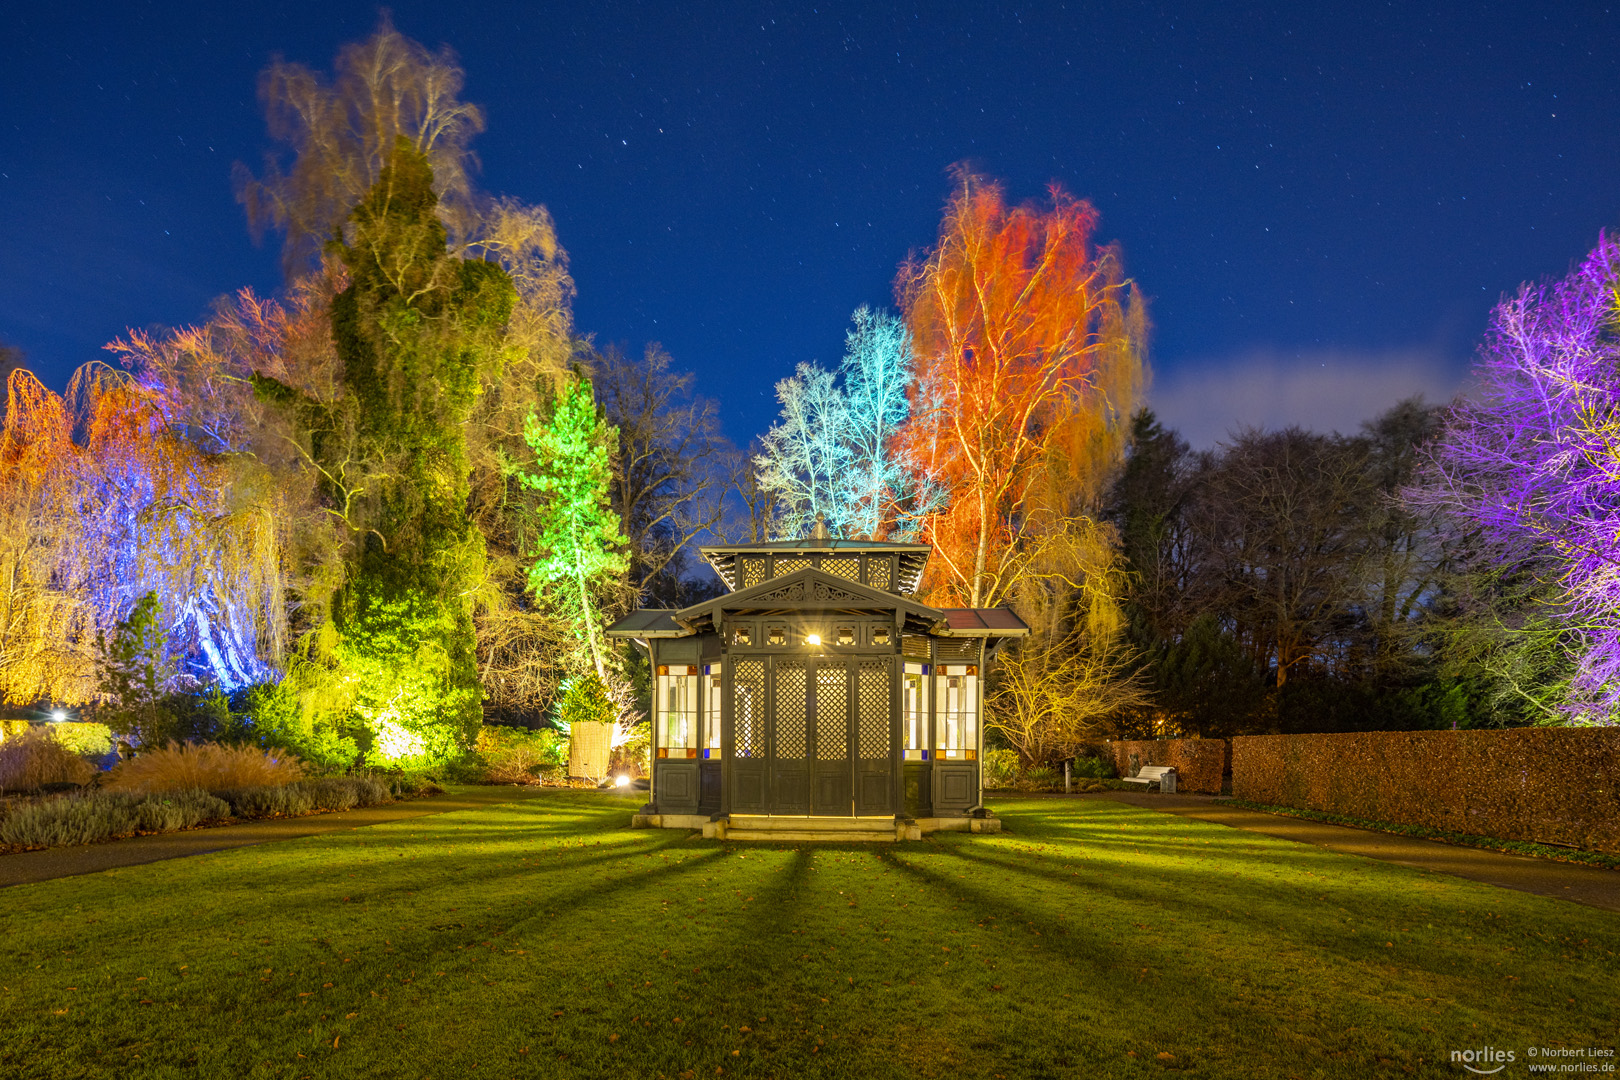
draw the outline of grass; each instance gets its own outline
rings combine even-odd
[[[624,829],[634,799],[565,791],[525,801],[0,891],[0,1074],[9,1077],[453,1077],[842,1078],[1269,1077],[1458,1076],[1449,1051],[1488,1045],[1523,1053],[1527,1046],[1613,1046],[1619,1013],[1614,998],[1620,915],[1300,845],[1100,799],[997,801],[1009,833],[893,846],[723,845],[668,832]]]
[[[1231,799],[1228,805],[1283,816],[1287,816],[1436,841],[1455,845],[1620,870],[1620,856],[1599,852],[1593,852],[1528,841],[1507,840],[1417,825],[1385,822],[1320,811]]]

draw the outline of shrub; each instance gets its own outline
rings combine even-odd
[[[305,688],[302,697],[316,698],[307,684],[320,681],[312,664],[299,664],[288,680],[278,684],[257,684],[240,691],[233,700],[242,728],[262,746],[287,750],[321,770],[340,771],[353,766],[362,752],[355,739],[340,732],[330,719],[318,714],[312,703],[301,700],[300,687]]]
[[[547,775],[564,773],[567,765],[569,748],[568,740],[558,732],[548,729],[534,730],[490,725],[481,729],[475,746],[483,763],[482,775],[477,778],[483,782],[521,784],[532,783]]]
[[[97,792],[46,800],[16,808],[0,822],[0,843],[32,847],[85,844],[138,832],[173,831],[229,816],[229,804],[202,791],[192,790],[161,795]]]
[[[200,789],[208,790],[287,785],[302,777],[302,763],[288,754],[276,754],[254,747],[229,747],[212,744],[171,744],[160,749],[146,751],[114,768],[109,776],[108,789],[118,791],[155,792]]]
[[[65,721],[52,724],[48,729],[59,743],[74,753],[86,758],[99,759],[109,756],[113,751],[112,733],[107,725],[99,723]]]
[[[39,790],[52,784],[72,784],[82,786],[89,783],[97,773],[96,767],[58,741],[48,729],[38,728],[19,736],[8,737],[0,746],[0,790],[25,791]]]
[[[1049,767],[1036,767],[1028,770],[1017,779],[1018,790],[1034,791],[1047,789],[1061,786],[1061,774],[1056,770]]]
[[[359,794],[351,778],[325,778],[302,782],[299,786],[309,794],[315,809],[330,811],[341,811],[351,809],[359,803]]]
[[[1111,762],[1101,757],[1079,757],[1074,760],[1071,770],[1071,776],[1075,778],[1105,779],[1116,776],[1115,768]]]
[[[983,781],[986,787],[997,788],[1011,787],[1017,774],[1018,760],[1016,752],[1005,748],[986,749],[983,762]]]
[[[605,683],[594,671],[566,679],[559,687],[559,696],[557,708],[557,722],[564,731],[571,732],[575,723],[614,723],[617,716]]]

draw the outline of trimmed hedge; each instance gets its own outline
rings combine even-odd
[[[1233,739],[1233,795],[1247,801],[1477,836],[1620,854],[1620,728],[1524,728],[1515,729],[1246,736]]]
[[[1227,756],[1227,743],[1220,739],[1172,739],[1168,740],[1114,740],[1108,744],[1118,776],[1135,776],[1141,766],[1176,767],[1177,792],[1221,794]],[[1133,754],[1137,757],[1136,768],[1132,769],[1131,758]]]

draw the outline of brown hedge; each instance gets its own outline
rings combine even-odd
[[[1393,732],[1250,736],[1233,738],[1233,795],[1250,801],[1492,837],[1577,847],[1581,850],[1620,853],[1620,728],[1528,728],[1499,730]]]
[[[1136,756],[1136,769],[1145,766],[1174,766],[1177,771],[1177,790],[1184,792],[1217,794],[1221,792],[1228,752],[1225,739],[1174,739],[1170,740],[1116,740],[1109,743],[1114,765],[1120,776],[1133,776],[1136,771],[1131,762],[1132,755]]]

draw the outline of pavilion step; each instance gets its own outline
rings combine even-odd
[[[883,832],[893,834],[895,823],[893,816],[849,817],[794,815],[748,815],[732,813],[729,817],[727,835],[735,834],[739,830],[759,831],[763,832],[784,831],[810,832],[819,834],[834,833]]]
[[[756,841],[771,842],[794,841],[818,841],[839,843],[862,842],[896,842],[896,830],[892,826],[882,832],[875,829],[857,830],[843,829],[833,830],[785,829],[781,828],[763,829],[740,829],[732,826],[726,830],[725,839],[729,841]]]

